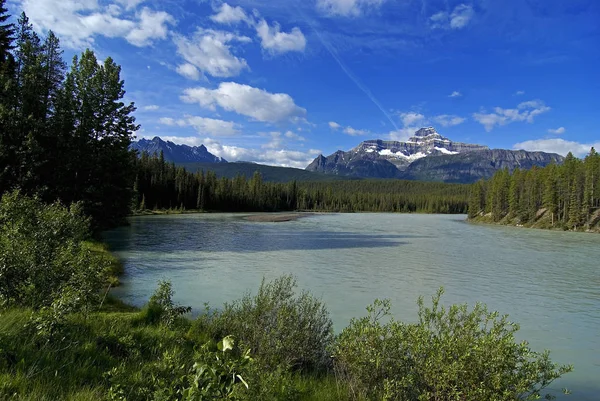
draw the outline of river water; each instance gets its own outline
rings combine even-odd
[[[131,225],[104,234],[114,253],[125,263],[125,273],[115,293],[127,302],[137,305],[145,303],[161,278],[173,282],[176,301],[201,311],[207,301],[213,308],[238,298],[245,292],[257,290],[263,277],[271,279],[291,272],[297,277],[300,288],[308,290],[325,301],[338,333],[354,317],[364,316],[366,307],[376,298],[390,298],[394,315],[403,321],[415,321],[417,314],[416,300],[422,294],[428,299],[442,285],[445,289],[443,304],[484,302],[492,310],[509,314],[510,320],[520,323],[519,339],[528,341],[534,350],[550,349],[553,361],[574,364],[576,370],[553,384],[553,388],[568,387],[573,393],[566,400],[600,400],[600,235],[469,224],[465,222],[465,216],[449,215],[370,214],[332,214],[314,215],[294,221],[278,223],[248,222],[240,214],[197,214],[193,215],[151,216],[131,218]]]

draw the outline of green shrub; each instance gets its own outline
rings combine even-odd
[[[405,324],[392,320],[389,315],[390,305],[388,301],[377,301],[367,309],[369,313],[367,317],[352,320],[349,326],[338,337],[334,348],[335,364],[337,374],[349,383],[356,397],[363,396],[378,399],[411,401],[440,400],[499,400],[531,400],[540,398],[543,389],[563,374],[572,370],[572,366],[560,366],[550,361],[548,352],[538,353],[531,350],[526,342],[516,343],[514,335],[520,326],[509,322],[507,316],[500,317],[497,312],[489,312],[484,305],[478,304],[470,311],[466,305],[453,305],[447,309],[439,304],[443,289],[433,299],[432,308],[424,306],[423,299],[419,298],[419,321],[415,324]]]
[[[99,289],[104,281],[103,274],[110,262],[106,258],[92,252],[84,246],[83,241],[89,236],[89,220],[82,213],[82,207],[77,203],[68,208],[56,203],[46,206],[39,199],[23,196],[18,191],[3,196],[0,202],[0,305],[9,306],[26,306],[34,309],[51,308],[54,314],[62,314],[84,309],[97,302],[99,297]]]
[[[191,307],[183,306],[177,304],[172,300],[174,293],[172,285],[169,281],[160,281],[157,288],[144,309],[144,316],[147,323],[152,324],[163,324],[171,328],[176,322],[178,318],[191,311]]]
[[[280,367],[295,370],[320,370],[329,366],[330,360],[327,349],[333,340],[332,322],[323,303],[304,290],[300,295],[295,295],[296,281],[292,275],[286,275],[267,283],[263,280],[256,296],[247,294],[241,299],[225,305],[223,311],[199,317],[216,336],[231,334],[249,348],[266,370],[274,370]]]

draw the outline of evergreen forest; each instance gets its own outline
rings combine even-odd
[[[302,182],[276,183],[263,181],[262,176],[257,171],[249,180],[241,175],[231,178],[222,177],[218,178],[214,172],[209,170],[192,173],[165,161],[163,155],[153,155],[143,154],[135,162],[136,177],[133,188],[134,198],[132,208],[136,210],[154,210],[169,209],[223,211],[289,211],[293,210],[343,212],[409,212],[432,213],[466,213],[470,186],[466,185],[396,180],[341,180],[325,182]]]
[[[593,147],[589,153],[582,161],[569,153],[562,165],[550,165],[543,168],[533,168],[527,171],[517,169],[511,175],[507,170],[499,171],[490,180],[474,183],[469,199],[469,215],[471,219],[520,225],[536,226],[542,228],[555,228],[575,230],[582,229],[587,230],[596,229],[600,220],[600,156]]]

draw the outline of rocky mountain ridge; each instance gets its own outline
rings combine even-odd
[[[227,163],[227,160],[210,153],[204,145],[196,146],[190,146],[182,144],[176,144],[170,141],[164,141],[159,137],[155,137],[151,140],[147,139],[142,139],[131,143],[130,148],[139,151],[139,153],[146,152],[151,155],[163,153],[165,160],[176,163],[190,163],[194,162],[203,163]]]
[[[356,147],[347,152],[339,150],[328,156],[319,155],[305,170],[311,171],[356,177],[381,178],[396,178],[453,182],[474,182],[481,178],[489,178],[499,169],[507,168],[512,171],[516,168],[528,169],[534,166],[542,167],[550,163],[562,163],[562,156],[540,152],[534,152],[494,149],[490,150],[487,146],[455,142],[441,135],[432,127],[419,129],[407,142],[394,141],[372,140],[363,141]]]

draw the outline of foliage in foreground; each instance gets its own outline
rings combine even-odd
[[[524,343],[515,343],[514,334],[519,327],[478,304],[471,312],[463,304],[442,308],[438,292],[430,309],[419,300],[419,323],[406,325],[389,318],[389,303],[379,302],[369,308],[370,316],[354,320],[338,337],[334,337],[328,312],[322,302],[305,291],[298,294],[294,276],[283,276],[271,282],[263,281],[256,295],[248,294],[218,310],[209,310],[193,322],[183,316],[191,309],[174,303],[172,284],[163,281],[142,311],[130,311],[113,300],[103,301],[105,273],[113,261],[85,243],[89,222],[80,212],[79,206],[44,205],[40,200],[15,193],[5,194],[0,203],[0,399],[33,400],[223,400],[404,400],[499,400],[504,401],[536,399],[547,385],[571,368],[551,363],[548,353],[536,354]]]
[[[18,191],[2,196],[0,203],[0,305],[9,306],[24,306],[35,309],[49,308],[57,312],[66,313],[81,310],[99,301],[99,290],[105,279],[105,273],[111,262],[101,254],[91,251],[83,242],[89,235],[89,220],[83,216],[80,204],[75,204],[68,208],[56,203],[47,206],[38,199],[22,196]]]
[[[269,282],[263,280],[256,295],[247,294],[239,300],[224,305],[224,310],[200,317],[199,322],[218,336],[228,333],[233,335],[260,357],[260,362],[266,370],[275,370],[280,367],[287,370],[322,371],[328,368],[331,360],[327,351],[333,340],[333,326],[327,310],[323,303],[306,291],[296,294],[295,290],[297,286],[296,279],[290,275],[286,275]]]
[[[353,320],[337,339],[334,352],[336,374],[350,386],[355,397],[360,398],[412,401],[441,400],[496,400],[501,401],[540,399],[543,389],[560,376],[572,370],[572,366],[560,366],[550,361],[549,352],[539,353],[532,351],[526,342],[516,343],[514,333],[520,328],[517,324],[509,322],[506,315],[500,317],[497,312],[489,312],[484,305],[478,304],[470,311],[466,305],[453,305],[447,308],[439,304],[443,289],[433,297],[431,307],[424,306],[423,297],[418,300],[419,319],[417,324],[405,324],[390,317],[390,301],[377,301],[367,308],[368,316]]]

